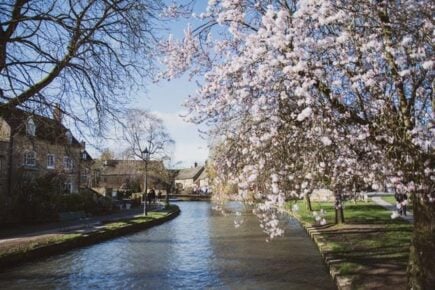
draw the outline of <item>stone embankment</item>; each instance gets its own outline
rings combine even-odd
[[[146,217],[137,215],[133,217],[116,220],[117,221],[103,222],[97,226],[86,226],[82,228],[79,227],[73,231],[43,234],[21,238],[11,238],[1,241],[0,246],[0,269],[4,269],[41,258],[63,253],[70,250],[104,241],[124,235],[141,231],[161,224],[174,218],[179,215],[180,211],[178,207],[173,205],[169,209],[156,212],[150,212]]]

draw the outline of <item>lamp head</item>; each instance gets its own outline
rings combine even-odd
[[[142,156],[142,159],[147,160],[149,159],[150,153],[148,149],[148,147],[144,147],[146,148],[141,152]]]

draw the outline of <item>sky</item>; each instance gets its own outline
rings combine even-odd
[[[150,85],[146,97],[140,102],[141,108],[146,108],[160,117],[163,121],[170,135],[175,141],[175,149],[172,163],[178,167],[191,167],[196,162],[202,165],[208,156],[207,140],[200,136],[197,125],[191,123],[185,122],[180,115],[186,110],[182,106],[182,104],[189,94],[193,94],[196,89],[196,84],[188,81],[187,76],[173,81],[163,81],[159,83]]]
[[[175,148],[170,167],[183,168],[187,168],[192,167],[195,162],[199,164],[204,164],[208,156],[209,151],[207,145],[207,140],[200,136],[197,125],[185,122],[180,115],[186,110],[181,105],[187,97],[195,92],[197,85],[193,82],[188,80],[188,76],[183,77],[169,81],[164,80],[158,83],[147,82],[146,91],[138,92],[138,96],[134,104],[134,108],[147,110],[154,113],[162,119],[170,135],[175,140]],[[182,19],[168,23],[168,35],[171,34],[176,38],[181,38],[188,23],[192,22],[192,19]],[[127,147],[121,144],[116,140],[107,140],[105,146],[117,154],[121,153]],[[195,14],[205,11],[206,1],[201,0],[196,2],[194,9]],[[96,151],[92,153],[95,158],[99,157],[100,153]]]

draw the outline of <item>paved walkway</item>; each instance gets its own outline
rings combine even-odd
[[[104,223],[130,218],[137,216],[141,216],[143,213],[143,208],[134,208],[136,209],[125,210],[112,214],[103,216],[99,216],[77,220],[65,222],[54,223],[42,225],[30,226],[26,226],[10,229],[4,229],[0,230],[0,244],[13,241],[19,242],[21,240],[26,240],[40,236],[50,235],[51,234],[70,233],[88,231],[92,231]]]
[[[392,212],[397,211],[396,205],[394,205],[386,201],[381,198],[382,195],[390,195],[392,194],[378,193],[380,194],[375,194],[371,196],[371,199],[377,204],[387,209]],[[407,221],[412,223],[413,221],[414,220],[412,211],[409,211],[408,209],[406,216],[398,216],[401,218]]]

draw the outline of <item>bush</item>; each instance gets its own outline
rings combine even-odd
[[[9,207],[9,210],[2,211],[1,222],[16,223],[32,223],[51,222],[59,220],[59,213],[64,212],[77,212],[82,211],[89,215],[108,213],[112,210],[112,199],[107,197],[102,197],[98,198],[96,193],[88,189],[83,190],[78,194],[63,194],[63,188],[66,178],[63,174],[56,173],[52,173],[41,176],[37,176],[24,172],[20,176],[21,183],[15,190],[15,194]]]
[[[21,181],[19,186],[15,190],[15,194],[13,198],[11,208],[13,209],[11,214],[14,221],[25,223],[36,223],[41,222],[54,221],[58,219],[58,202],[65,179],[65,177],[61,174],[52,173],[41,176],[35,176],[22,174],[20,179]]]

